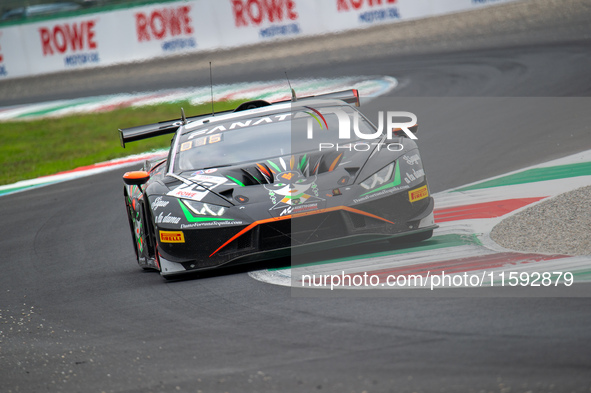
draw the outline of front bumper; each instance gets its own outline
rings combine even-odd
[[[159,243],[161,274],[167,278],[193,271],[199,271],[288,256],[293,253],[308,252],[396,237],[411,235],[432,230],[437,227],[433,222],[433,198],[429,197],[411,204],[402,193],[353,206],[340,206],[297,215],[262,220],[244,226],[222,227],[184,231],[184,243]]]

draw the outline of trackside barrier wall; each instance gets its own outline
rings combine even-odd
[[[82,14],[78,16],[18,24],[0,28],[0,80],[4,79],[121,63],[147,60],[152,58],[247,45],[270,41],[323,34],[368,27],[376,24],[391,23],[474,9],[490,5],[519,0],[193,0],[189,1],[171,1],[116,10]]]

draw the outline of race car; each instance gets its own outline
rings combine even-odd
[[[297,97],[292,89],[292,99],[273,103],[261,100],[245,102],[232,111],[189,117],[183,113],[180,119],[119,130],[121,144],[170,133],[174,134],[168,156],[146,162],[141,170],[124,174],[124,198],[137,261],[143,269],[157,269],[163,277],[169,279],[188,273],[285,256],[294,253],[386,239],[413,242],[431,238],[435,225],[433,216],[434,202],[430,194],[415,137],[417,126],[382,132],[358,111],[359,95],[357,89],[306,97]]]

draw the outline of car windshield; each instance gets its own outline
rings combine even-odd
[[[175,171],[183,171],[226,166],[300,153],[315,151],[343,145],[359,140],[353,131],[353,121],[356,111],[348,106],[325,108],[318,111],[313,110],[290,113],[267,114],[251,118],[207,125],[193,131],[189,131],[182,135],[177,146]],[[339,139],[339,119],[334,112],[339,110],[350,119],[352,139]],[[375,129],[362,116],[358,116],[359,131],[365,134],[375,133]],[[308,138],[309,127],[312,127],[312,137]]]

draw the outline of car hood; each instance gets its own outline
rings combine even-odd
[[[391,162],[403,153],[382,152],[376,149],[364,151],[344,150],[338,151],[314,152],[272,158],[236,165],[182,172],[177,178],[183,182],[171,188],[167,195],[200,202],[229,207],[236,206],[250,216],[260,218],[262,211],[267,211],[271,217],[294,213],[303,212],[307,209],[320,209],[332,204],[331,199],[348,193],[355,184]]]

